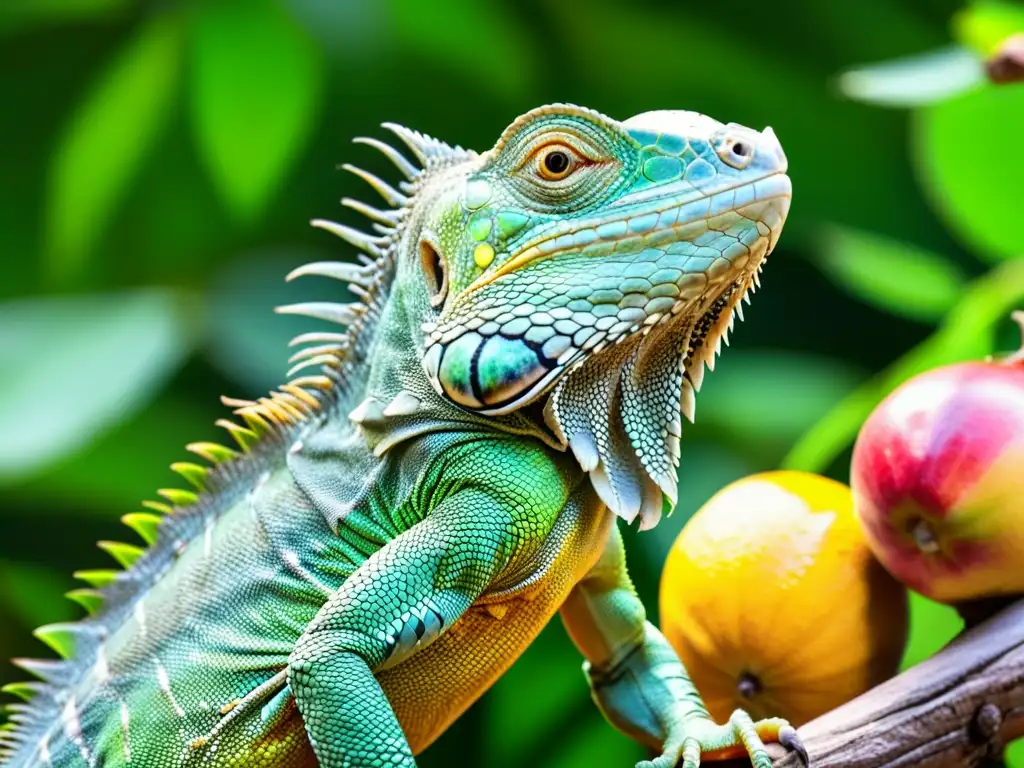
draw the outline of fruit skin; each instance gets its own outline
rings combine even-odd
[[[850,474],[855,506],[876,555],[892,574],[909,587],[937,601],[953,602],[989,596],[1024,592],[1024,431],[1024,364],[974,362],[941,367],[905,382],[877,407],[862,427],[855,446]]]
[[[683,528],[668,556],[661,578],[660,603],[662,631],[683,660],[712,715],[722,720],[740,706],[756,717],[783,716],[798,726],[851,699],[895,674],[906,642],[908,622],[906,590],[874,560],[853,512],[850,490],[844,484],[803,472],[780,471],[755,475],[729,485],[707,502]]]

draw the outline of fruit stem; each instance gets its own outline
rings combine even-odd
[[[762,684],[758,677],[749,672],[745,672],[741,675],[737,685],[737,690],[741,697],[748,700],[753,699],[763,688]]]
[[[1015,321],[1020,328],[1022,339],[1022,343],[1021,348],[1004,360],[1005,363],[1010,365],[1019,364],[1024,364],[1024,311],[1017,310],[1011,313],[1011,319]]]

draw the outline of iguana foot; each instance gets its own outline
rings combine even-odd
[[[748,755],[754,768],[771,768],[772,760],[765,747],[765,742],[777,742],[791,751],[796,752],[805,766],[809,766],[809,757],[795,729],[784,719],[772,718],[755,722],[744,710],[736,710],[726,724],[718,724],[709,718],[689,719],[666,742],[662,755],[652,760],[639,762],[635,768],[674,768],[681,763],[682,768],[699,768],[702,758],[709,760],[722,760]]]

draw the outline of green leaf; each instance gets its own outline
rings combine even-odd
[[[285,382],[289,365],[286,361],[296,349],[289,349],[288,342],[302,332],[322,329],[322,325],[302,317],[274,314],[273,306],[337,296],[338,282],[324,279],[305,278],[301,281],[286,283],[283,277],[300,264],[330,258],[329,254],[299,248],[281,249],[246,253],[243,258],[222,268],[211,283],[207,298],[210,321],[209,356],[213,365],[251,394],[263,393]]]
[[[1024,125],[1024,89],[1004,86],[986,86],[963,96],[924,108],[916,113],[912,128],[912,146],[915,169],[926,194],[953,232],[981,256],[991,261],[1024,255],[1024,227],[1020,226],[1022,206],[1020,190],[1024,188],[1024,152],[1019,152],[1013,127]]]
[[[62,596],[71,583],[68,574],[56,570],[27,564],[0,560],[0,582],[5,586],[0,592],[0,599],[10,615],[18,619],[25,627],[32,628],[50,623],[69,621],[78,617],[80,611]]]
[[[4,0],[0,5],[0,33],[18,32],[35,25],[46,23],[78,21],[100,17],[109,17],[130,7],[132,0]]]
[[[561,627],[549,626],[539,635],[488,694],[489,706],[485,716],[488,723],[485,734],[487,754],[504,756],[503,764],[518,765],[534,746],[534,742],[545,733],[549,724],[580,700],[578,669],[572,658],[575,651],[567,640]],[[532,699],[531,707],[523,709],[523,702],[539,680],[544,680],[545,696]],[[514,722],[518,725],[514,731],[501,727],[502,723]]]
[[[1008,744],[1004,754],[1004,759],[1007,768],[1024,768],[1024,739],[1018,739]]]
[[[647,758],[646,752],[640,744],[612,727],[601,718],[591,718],[580,726],[573,723],[551,747],[550,757],[543,763],[548,768],[578,768],[582,766],[632,766]]]
[[[47,266],[53,278],[65,282],[79,275],[88,257],[130,188],[147,154],[152,150],[171,111],[176,90],[180,53],[180,23],[176,15],[153,15],[103,73],[74,114],[59,141],[50,170],[47,210]]]
[[[212,0],[199,4],[193,24],[190,68],[191,118],[202,159],[224,201],[237,219],[248,222],[258,216],[278,189],[290,167],[312,134],[323,92],[323,67],[318,49],[301,28],[272,0]]]
[[[714,373],[707,376],[710,382],[697,397],[697,418],[693,431],[708,429],[735,437],[740,444],[787,446],[824,415],[837,400],[852,390],[865,377],[842,360],[780,350],[761,351],[731,350],[719,362]],[[752,393],[751,382],[756,382],[756,397]],[[685,466],[680,472],[685,479]]]
[[[853,68],[842,73],[837,79],[837,87],[848,98],[874,105],[896,107],[911,107],[929,104],[960,94],[984,82],[985,70],[977,53],[961,46],[951,46],[894,60]]]
[[[330,0],[282,0],[283,4],[337,66],[346,67],[373,66],[393,54],[388,50],[389,34],[386,4],[375,0],[347,0],[341,3]]]
[[[1009,37],[1017,33],[1024,32],[1024,6],[1019,3],[996,0],[981,0],[956,13],[952,20],[953,34],[959,41],[986,56],[991,54]]]
[[[783,467],[821,473],[826,471],[842,451],[854,441],[861,426],[877,404],[897,386],[918,373],[951,363],[982,358],[994,352],[995,331],[1000,323],[1008,320],[1011,311],[1024,305],[1024,260],[1005,262],[969,285],[959,303],[947,316],[937,331],[886,369],[860,386],[839,402],[798,440],[783,461]]]
[[[154,290],[142,290],[127,294],[31,299],[0,304],[0,367],[5,373],[0,382],[0,482],[9,482],[35,472],[89,443],[96,435],[134,413],[154,395],[183,362],[193,345],[191,304],[171,293]]]
[[[933,321],[940,318],[955,305],[963,289],[965,277],[957,265],[935,253],[873,233],[841,227],[829,227],[825,233],[816,263],[831,280],[858,298],[890,313],[921,321]]]
[[[476,2],[472,0],[433,0],[428,5],[416,0],[388,0],[392,24],[401,49],[446,66],[457,74],[470,78],[487,93],[517,103],[529,98],[536,81],[538,54],[533,48],[531,35],[519,25],[517,17],[501,4]]]
[[[914,592],[909,592],[910,628],[908,639],[899,671],[903,671],[934,655],[960,633],[965,624],[955,609],[928,599]]]
[[[51,513],[55,516],[92,512],[109,517],[113,513],[134,509],[141,499],[153,497],[157,488],[173,484],[175,477],[167,466],[174,460],[188,456],[183,446],[197,438],[226,439],[222,430],[214,426],[214,419],[226,415],[223,408],[212,395],[204,408],[168,389],[137,414],[130,414],[126,421],[105,431],[89,444],[88,449],[76,453],[72,459],[48,465],[37,473],[5,489],[7,496],[31,505],[40,514]]]

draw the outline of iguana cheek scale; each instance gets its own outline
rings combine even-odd
[[[481,155],[387,123],[417,162],[376,139],[358,139],[386,154],[405,179],[395,186],[350,165],[385,200],[382,209],[346,199],[344,205],[370,218],[372,235],[330,221],[314,221],[361,251],[360,261],[307,263],[288,278],[317,275],[347,282],[356,302],[316,301],[278,309],[348,327],[300,335],[289,383],[259,400],[226,400],[243,422],[222,421],[240,449],[199,442],[188,448],[207,463],[174,465],[196,491],[160,490],[163,499],[123,518],[151,547],[102,542],[126,570],[79,572],[89,586],[71,594],[92,614],[79,622],[42,627],[36,632],[64,661],[17,660],[40,680],[7,687],[20,697],[0,738],[3,768],[34,766],[406,766],[503,673],[557,611],[581,651],[595,702],[617,728],[662,752],[654,766],[697,766],[700,756],[747,752],[758,766],[770,766],[762,741],[778,739],[800,750],[794,731],[780,719],[754,723],[740,711],[726,725],[713,724],[674,652],[650,623],[628,577],[615,516],[649,529],[675,500],[682,417],[694,418],[694,396],[787,218],[791,193],[784,154],[774,135],[680,111],[649,112],[622,123],[578,106],[552,104],[521,116]]]

